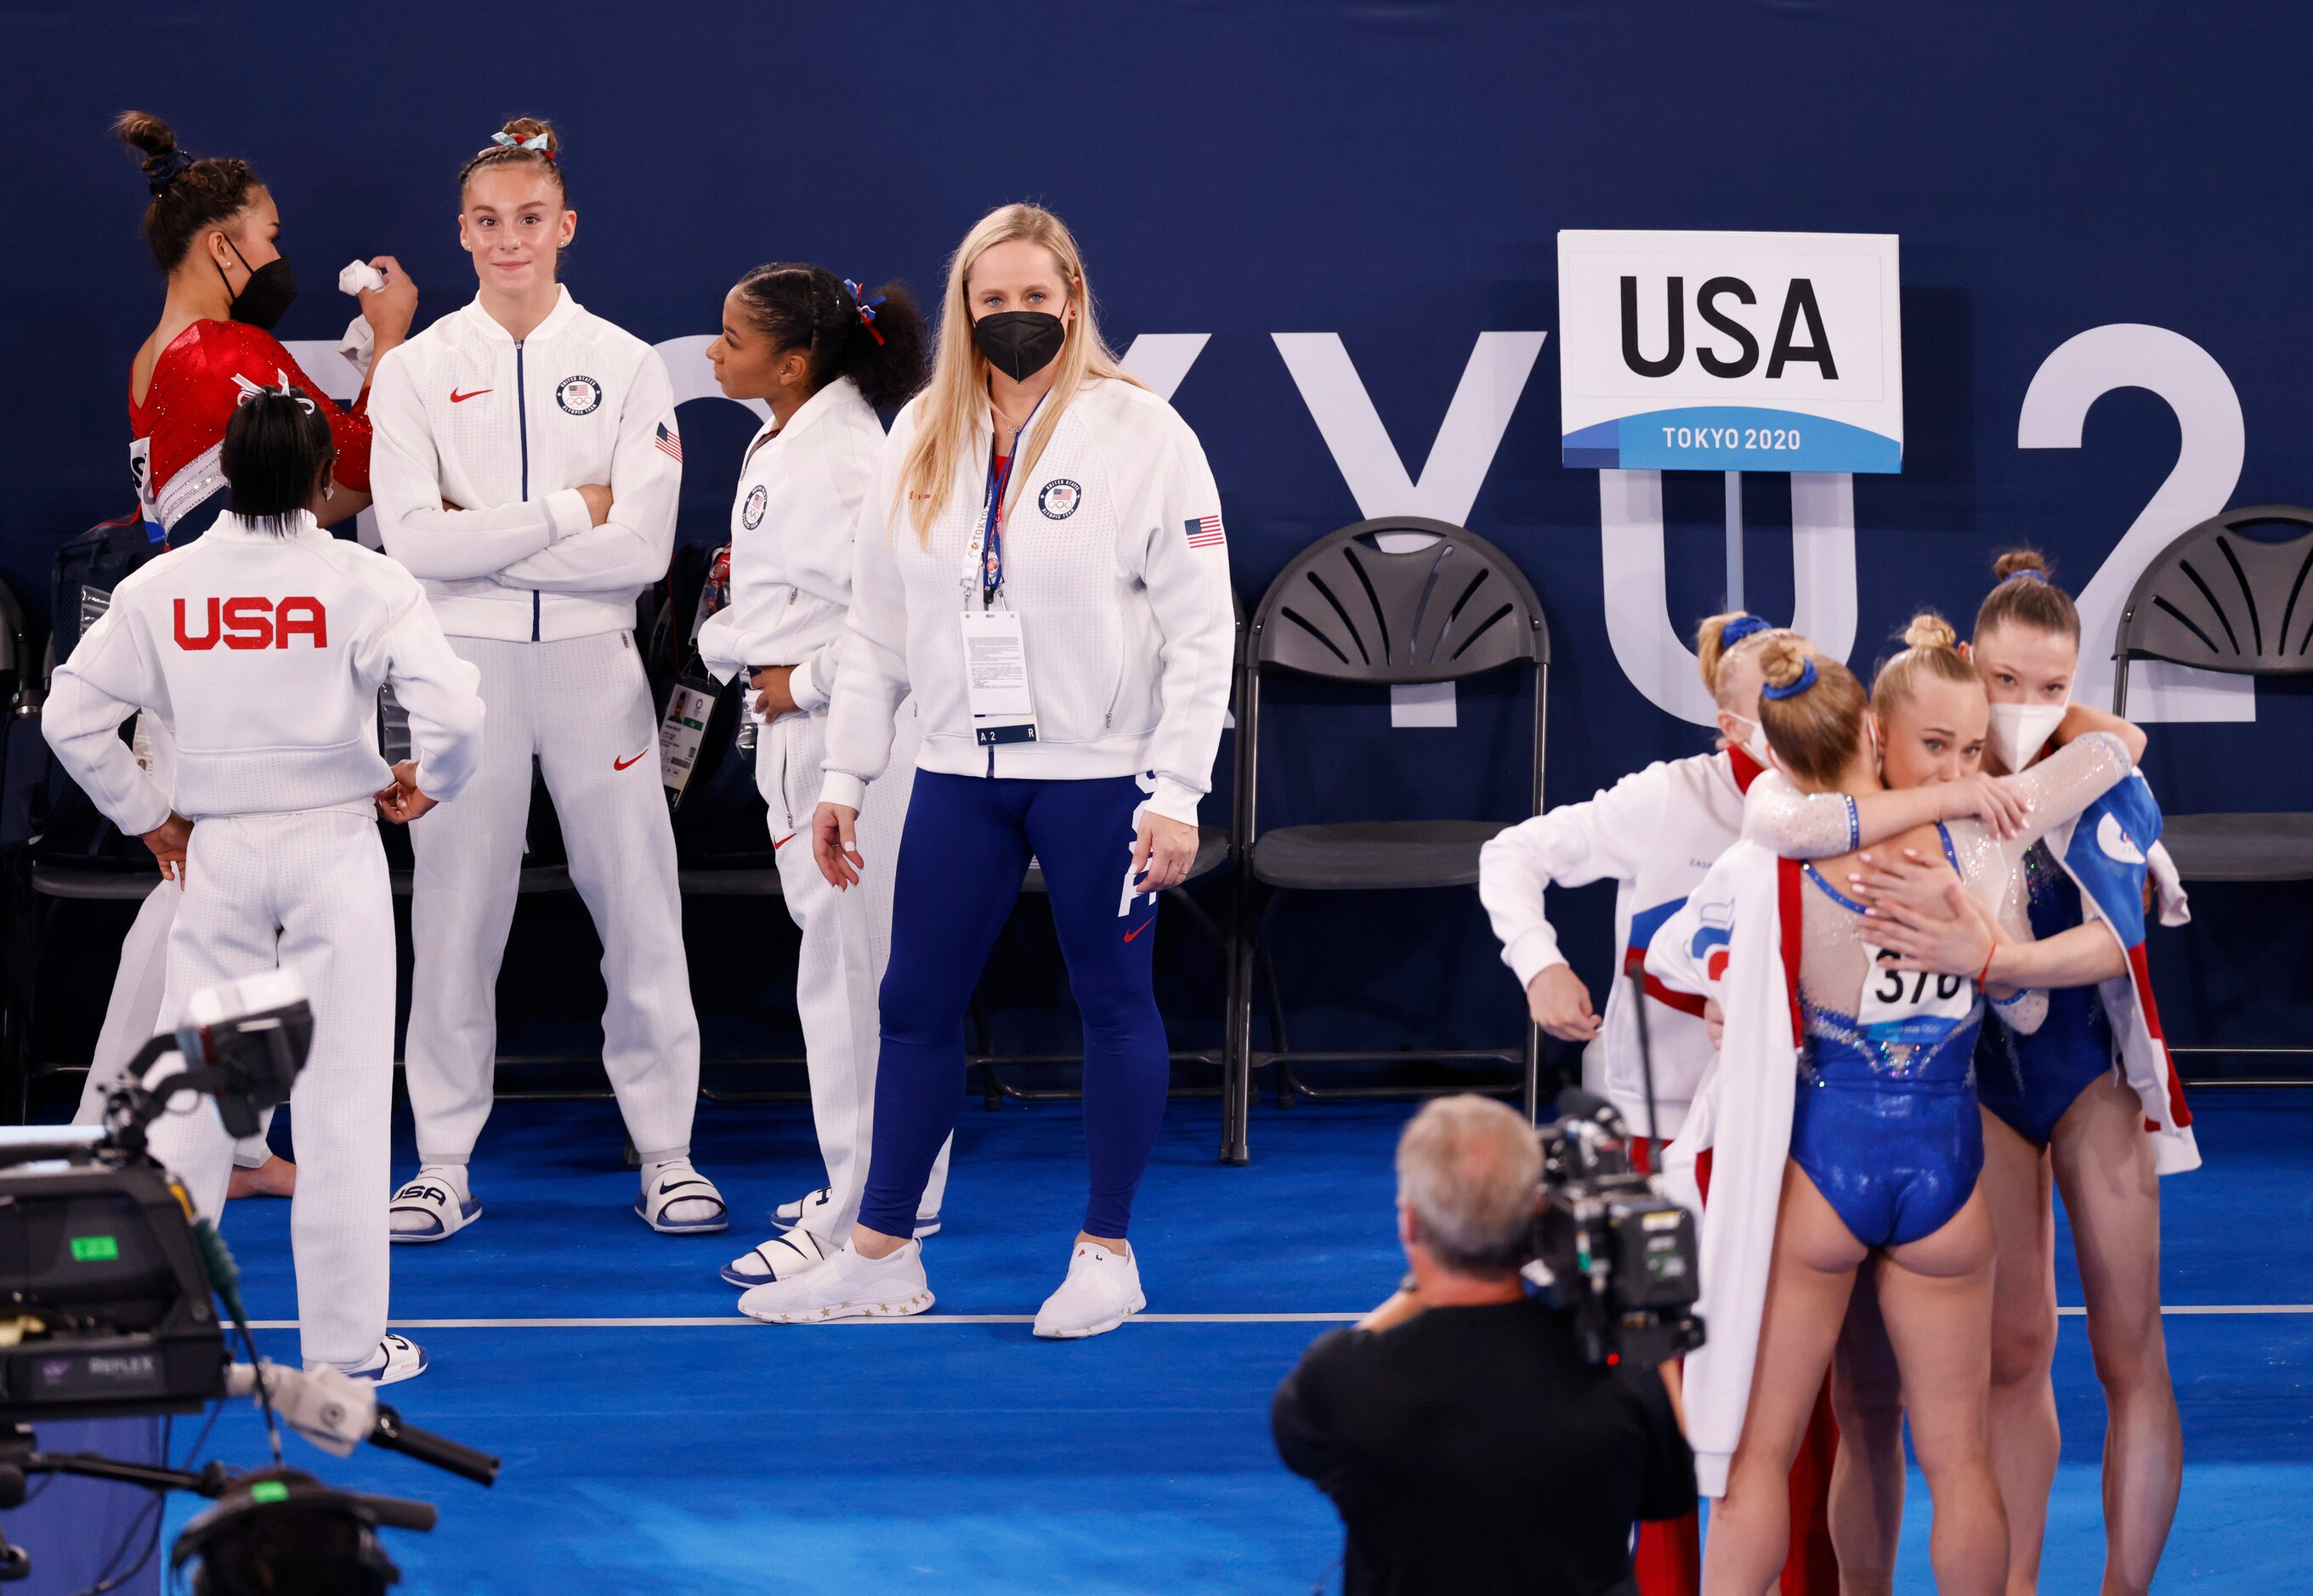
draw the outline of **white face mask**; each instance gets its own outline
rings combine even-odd
[[[1994,754],[2010,772],[2020,772],[2035,759],[2062,720],[2069,706],[2068,702],[2055,705],[1994,703],[1989,706],[1988,741]]]
[[[1750,731],[1737,745],[1763,769],[1776,768],[1772,750],[1767,741],[1763,723],[1758,721],[1728,712],[1730,719],[1749,725]]]

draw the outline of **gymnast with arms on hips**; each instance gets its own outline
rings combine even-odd
[[[1914,1440],[1938,1508],[1931,1549],[1942,1589],[1990,1592],[2004,1576],[2006,1537],[1982,1417],[1988,1383],[1992,1243],[1984,1197],[1974,1189],[1983,1153],[1969,1065],[1984,1005],[1972,979],[1899,978],[1881,964],[1862,906],[1839,889],[1843,862],[1801,868],[1746,842],[1731,850],[1652,945],[1648,967],[1693,981],[1676,956],[1711,947],[1711,908],[1734,929],[1718,985],[1727,1035],[1709,1098],[1671,1156],[1675,1171],[1707,1144],[1715,1158],[1703,1258],[1715,1336],[1688,1366],[1689,1407],[1707,1488],[1722,1492],[1705,1550],[1705,1592],[1760,1592],[1782,1564],[1790,1521],[1786,1474],[1820,1386],[1859,1267],[1872,1261],[1911,1406]],[[1839,663],[1771,645],[1761,713],[1777,763],[1803,791],[1834,794],[1844,828],[1855,823],[1848,801],[1880,791],[1878,740],[1860,683]],[[2030,813],[2019,836],[2003,841],[1973,820],[1912,829],[1896,839],[1941,852],[1973,894],[2017,927],[2023,924],[2020,855],[2037,831],[2072,815],[2128,772],[2125,751],[2114,738],[2089,737],[2017,785]],[[1984,736],[1983,697],[1939,620],[1922,616],[1881,678],[1891,697],[1922,673],[1951,682],[1950,729],[1963,745]],[[1993,998],[2027,1030],[2045,1013],[2045,995],[2028,991]]]
[[[897,282],[872,291],[814,265],[773,264],[750,270],[726,295],[708,358],[726,398],[762,401],[771,415],[745,450],[732,507],[728,602],[701,626],[697,641],[704,663],[720,680],[744,676],[748,713],[762,723],[753,761],[787,911],[803,934],[795,978],[814,1124],[827,1182],[774,1211],[780,1232],[722,1267],[721,1278],[743,1290],[794,1276],[839,1252],[850,1234],[864,1189],[879,1049],[878,990],[891,951],[893,872],[868,872],[857,890],[842,890],[818,870],[808,836],[821,782],[830,697],[845,640],[858,518],[886,438],[875,411],[904,402],[922,382],[927,328],[922,312]],[[885,859],[895,854],[913,783],[922,723],[912,697],[896,710],[893,751],[884,774],[869,784],[855,828],[864,853]],[[944,1146],[917,1207],[914,1235],[935,1233],[947,1172]]]
[[[376,821],[380,806],[399,821],[459,797],[481,762],[484,711],[473,669],[453,652],[415,580],[388,558],[321,530],[303,507],[328,480],[335,446],[318,399],[288,386],[251,394],[227,425],[220,458],[230,505],[201,540],[154,559],[119,583],[110,606],[56,676],[42,727],[61,764],[123,831],[172,833],[189,873],[170,941],[158,1030],[174,1029],[192,995],[214,985],[286,967],[301,975],[313,1011],[312,1048],[290,1098],[303,1162],[289,1217],[303,1358],[385,1384],[424,1371],[424,1350],[387,1328],[390,1244],[380,1195],[389,1176],[396,985],[392,898]],[[233,1152],[215,1103],[204,1101],[153,1125],[152,1153],[180,1176],[203,1216],[220,1216]],[[171,792],[140,771],[117,728],[139,709],[167,720],[183,751]],[[390,684],[409,712],[416,759],[390,769],[379,753],[374,729],[379,690]]]

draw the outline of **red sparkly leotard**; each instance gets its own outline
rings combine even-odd
[[[169,534],[205,508],[221,508],[224,486],[218,456],[227,424],[244,390],[242,382],[277,388],[284,377],[315,399],[329,422],[338,454],[332,476],[350,489],[368,491],[372,428],[360,399],[350,408],[335,404],[307,377],[280,342],[262,329],[237,322],[204,320],[193,322],[158,355],[144,403],[131,399],[132,467],[145,518]],[[187,533],[204,530],[210,516],[203,513]]]

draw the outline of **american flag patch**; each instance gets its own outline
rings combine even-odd
[[[683,458],[680,434],[661,422],[656,428],[655,446],[680,464]]]
[[[1224,546],[1226,541],[1221,518],[1218,513],[1188,520],[1185,523],[1188,543],[1191,548]]]

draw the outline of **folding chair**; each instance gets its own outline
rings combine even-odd
[[[2125,715],[2130,665],[2139,660],[2161,660],[2233,675],[2313,676],[2313,508],[2259,504],[2227,512],[2188,529],[2146,566],[2124,607],[2115,639],[2114,713]],[[2223,882],[2289,881],[2313,879],[2313,812],[2281,811],[2166,814],[2161,838],[2184,880]],[[2313,1056],[2313,1048],[2274,1046],[2246,1049],[2260,1055]],[[2179,1055],[2243,1051],[2217,1046],[2172,1045]],[[2246,535],[2248,527],[2269,528],[2285,534],[2276,539]]]
[[[2115,714],[2125,715],[2130,665],[2139,660],[2159,660],[2223,673],[2268,677],[2313,674],[2313,508],[2259,504],[2229,511],[2187,530],[2145,568],[2124,607],[2115,641]],[[2313,811],[2168,814],[2161,836],[2183,879],[2225,881],[2313,880]],[[2259,524],[2294,530],[2278,540],[2246,536],[2241,529]]]
[[[1317,1052],[1257,1051],[1252,1048],[1253,973],[1262,930],[1283,891],[1405,890],[1474,887],[1482,846],[1513,821],[1454,820],[1355,820],[1292,826],[1262,835],[1257,821],[1262,678],[1272,670],[1341,682],[1389,686],[1453,681],[1517,665],[1534,671],[1534,723],[1529,815],[1542,805],[1550,643],[1547,625],[1532,586],[1501,550],[1465,529],[1409,515],[1368,521],[1334,532],[1301,552],[1270,586],[1251,625],[1238,689],[1236,914],[1221,1158],[1235,1164],[1246,1162],[1252,1073],[1270,1062],[1367,1060],[1396,1055],[1373,1051]],[[1437,1060],[1497,1059],[1522,1065],[1524,1106],[1531,1118],[1538,1093],[1539,1038],[1529,1023],[1521,1048],[1426,1051]],[[1388,534],[1421,534],[1430,539],[1412,551],[1385,552],[1380,540]],[[1307,1095],[1374,1095],[1389,1088],[1350,1089],[1322,1094],[1291,1083]]]

